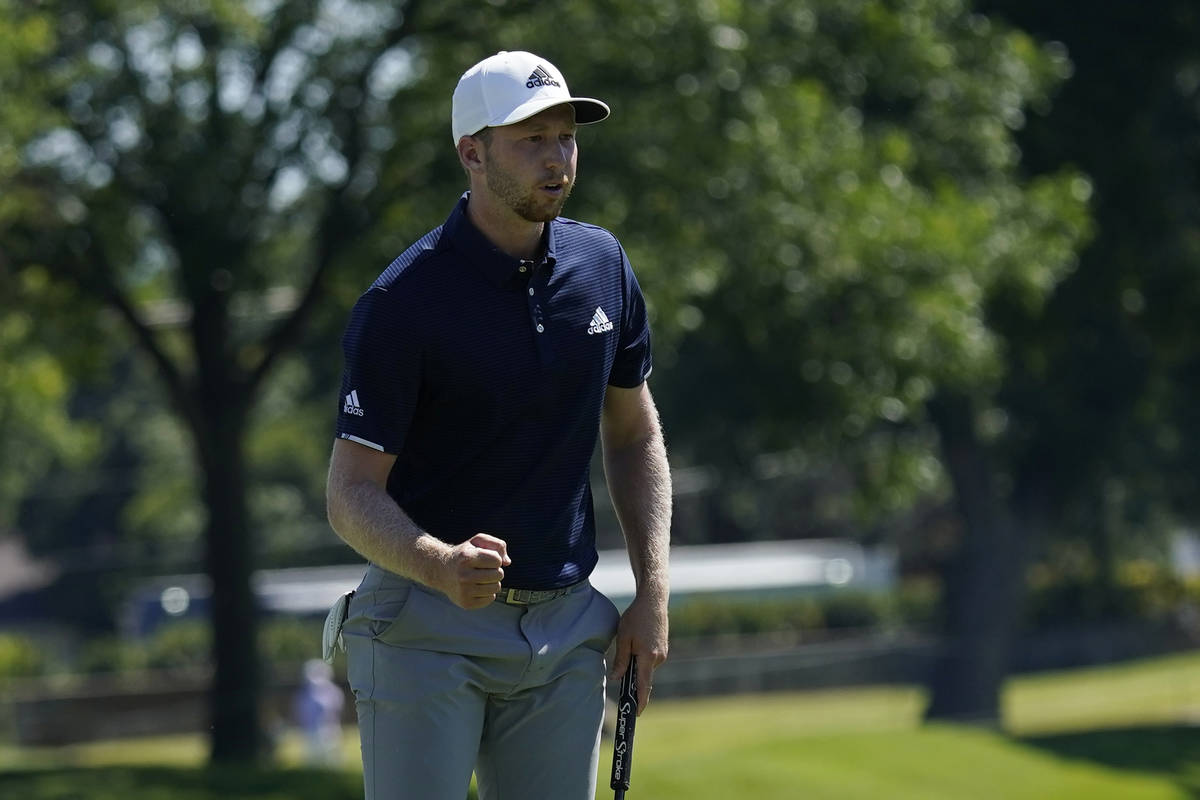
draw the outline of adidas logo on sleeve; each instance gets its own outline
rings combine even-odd
[[[359,402],[357,390],[353,390],[345,396],[345,401],[343,409],[343,413],[358,416],[364,416],[364,411]]]
[[[609,320],[601,307],[597,307],[594,313],[587,331],[589,335],[607,332],[613,329],[613,323]]]

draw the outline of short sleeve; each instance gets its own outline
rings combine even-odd
[[[353,310],[343,338],[344,368],[336,430],[338,436],[389,454],[400,454],[416,406],[421,376],[421,357],[419,343],[405,329],[400,313],[392,307],[390,293],[381,289],[372,289],[360,297]]]
[[[608,381],[610,385],[625,388],[635,388],[645,381],[652,369],[651,339],[650,330],[644,298],[625,251],[621,248],[623,298],[621,324],[617,350]]]

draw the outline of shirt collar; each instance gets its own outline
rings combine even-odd
[[[493,244],[469,219],[466,209],[470,193],[465,191],[443,226],[443,239],[464,255],[497,286],[506,286],[518,276],[521,261],[505,253]],[[545,248],[544,262],[547,268],[553,269],[556,259],[556,248],[555,225],[551,222],[544,226],[543,241]]]

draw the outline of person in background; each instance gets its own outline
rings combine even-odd
[[[296,723],[304,734],[308,763],[331,766],[341,763],[342,734],[341,717],[344,704],[343,690],[333,682],[333,672],[330,666],[320,659],[312,659],[303,664],[301,685],[294,696],[293,715]]]

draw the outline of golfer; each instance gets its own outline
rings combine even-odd
[[[627,256],[615,236],[602,228],[558,216],[577,180],[576,126],[602,121],[610,108],[599,100],[572,96],[561,73],[547,59],[525,52],[501,52],[466,70],[452,96],[452,137],[470,186],[446,219],[397,258],[356,302],[344,336],[345,368],[327,490],[329,520],[338,534],[371,563],[341,626],[358,716],[367,800],[463,800],[474,770],[481,799],[591,800],[594,796],[606,678],[605,653],[617,637],[611,678],[619,678],[634,654],[641,669],[639,711],[647,704],[653,671],[667,655],[667,564],[671,503],[670,475],[658,415],[646,382],[652,362],[645,302]],[[638,589],[624,614],[587,582],[597,560],[589,465],[599,437],[610,494],[624,534]]]

